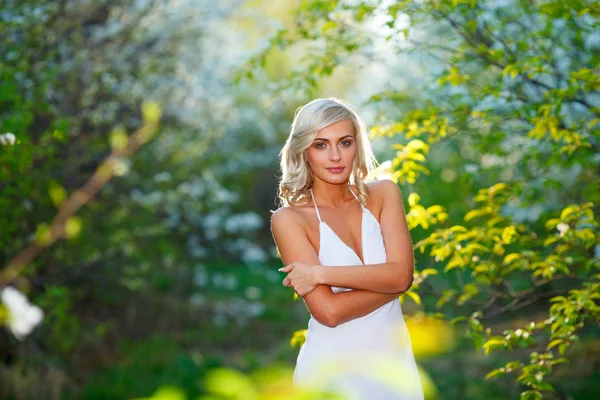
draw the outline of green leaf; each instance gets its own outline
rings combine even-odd
[[[120,152],[125,151],[127,148],[129,140],[125,130],[121,127],[117,127],[111,132],[110,136],[110,140],[111,146],[115,151]]]
[[[527,390],[529,391],[522,392],[520,398],[522,400],[537,400],[542,399],[542,396],[540,392],[536,390]]]
[[[486,373],[485,380],[487,380],[493,377],[501,375],[504,375],[506,372],[505,368],[500,368],[493,370],[487,374]]]
[[[306,339],[307,329],[302,329],[304,330],[299,330],[295,332],[290,340],[290,346],[293,347],[300,347],[305,343]]]
[[[156,124],[159,122],[162,112],[161,108],[158,103],[149,101],[145,101],[142,105],[142,115],[145,122],[149,124]]]
[[[568,217],[577,212],[577,207],[575,206],[569,206],[562,210],[560,218],[563,221],[565,221]]]
[[[505,340],[495,339],[491,339],[485,342],[484,342],[482,346],[486,355],[487,355],[492,351],[497,348],[503,347],[507,344]]]
[[[549,300],[549,302],[566,302],[567,300],[568,299],[564,296],[556,296]]]
[[[71,239],[77,237],[80,233],[83,225],[82,220],[80,217],[73,216],[68,218],[65,224],[65,234],[68,239]]]
[[[454,318],[448,322],[452,325],[454,325],[459,322],[466,320],[467,320],[467,316],[459,316]]]
[[[419,295],[419,294],[409,290],[409,291],[403,293],[402,297],[405,295],[409,296],[417,305],[421,305],[421,299]]]
[[[322,25],[321,33],[322,35],[326,35],[328,31],[334,29],[337,25],[338,24],[334,21],[329,21]]]
[[[52,232],[48,223],[41,223],[37,225],[36,229],[35,240],[39,245],[44,246],[48,245],[50,241],[52,238]]]
[[[554,339],[548,344],[547,349],[548,350],[549,350],[559,344],[564,342],[564,340],[562,339]]]
[[[511,253],[504,257],[503,262],[504,265],[507,265],[518,259],[519,259],[523,256],[519,253]]]
[[[67,194],[64,188],[59,184],[55,181],[51,181],[50,183],[49,194],[51,199],[53,203],[57,208],[61,206],[62,202],[63,203],[67,196]]]
[[[177,387],[171,386],[165,386],[160,388],[149,398],[146,400],[185,400],[186,398],[185,394],[183,390]]]
[[[434,275],[438,274],[438,271],[435,269],[431,268],[427,268],[419,272],[419,275],[422,276]]]
[[[464,221],[468,221],[477,217],[487,215],[487,212],[484,211],[480,209],[476,209],[468,212],[464,217]]]

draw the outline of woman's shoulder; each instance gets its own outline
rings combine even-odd
[[[277,224],[286,225],[292,224],[299,225],[303,226],[305,221],[308,207],[304,205],[298,206],[291,206],[283,206],[272,212],[271,217],[271,225]]]
[[[397,184],[391,180],[387,179],[382,179],[380,180],[366,182],[367,190],[368,190],[369,200],[373,200],[373,202],[378,203],[384,198],[386,194],[393,190],[398,190]],[[357,188],[354,184],[351,188],[356,192]]]
[[[400,191],[397,185],[394,181],[387,179],[380,179],[382,180],[371,181],[366,183],[368,190],[368,199],[365,206],[369,208],[371,212],[375,215],[380,215],[382,209],[384,205],[384,199],[394,196],[393,191]]]
[[[369,194],[372,194],[376,196],[383,196],[390,191],[398,191],[399,189],[396,183],[389,179],[381,179],[373,181],[366,183],[369,190]]]

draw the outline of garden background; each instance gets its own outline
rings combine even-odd
[[[401,298],[428,399],[588,399],[600,397],[600,278],[599,203],[600,148],[599,5],[594,1],[520,0],[323,1],[205,0],[5,0],[0,7],[0,286],[0,399],[271,399],[314,398],[291,392],[288,383],[308,319],[307,309],[281,282],[280,263],[269,228],[270,213],[277,208],[278,156],[298,107],[316,97],[337,96],[357,106],[367,123],[379,165],[372,178],[395,180],[401,189],[415,251],[415,282]]]

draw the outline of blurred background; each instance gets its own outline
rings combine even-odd
[[[415,283],[401,299],[428,399],[587,399],[600,397],[600,247],[598,224],[600,153],[599,5],[594,1],[514,0],[328,1],[80,0],[4,0],[0,6],[0,291],[0,399],[286,399],[299,398],[288,386],[309,315],[305,305],[281,284],[280,262],[269,228],[270,213],[277,209],[278,154],[288,134],[296,108],[315,98],[336,96],[356,105],[368,126],[379,165],[372,178],[395,180],[401,189],[415,251]]]

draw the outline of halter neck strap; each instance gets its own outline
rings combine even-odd
[[[363,210],[365,209],[363,205],[360,202],[358,198],[355,193],[351,190],[349,186],[348,187],[350,191],[357,200],[359,204]]]
[[[318,208],[317,204],[316,206],[316,201],[313,193],[312,188],[310,190],[312,199],[319,222],[322,222]],[[362,209],[363,210],[365,210],[365,208],[360,202],[357,196],[356,195],[348,185],[348,188],[354,197],[355,197]]]
[[[317,205],[316,204],[315,198],[311,188],[310,190],[312,199],[314,204],[317,216],[318,216],[319,222],[322,222]]]

